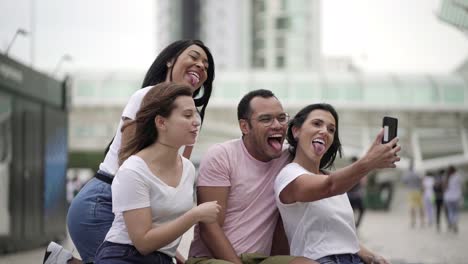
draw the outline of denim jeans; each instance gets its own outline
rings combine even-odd
[[[132,245],[113,243],[114,242],[104,241],[97,251],[95,261],[96,264],[131,264],[135,263],[146,264],[173,264],[172,257],[165,254],[157,251],[145,256],[140,254],[136,248]]]
[[[317,260],[315,260],[321,264],[362,264],[364,263],[360,257],[356,254],[339,254],[337,255],[331,255],[323,257]]]
[[[114,215],[112,211],[112,204],[111,185],[93,177],[82,189],[73,200],[70,206],[67,217],[67,225],[70,236],[84,263],[90,263],[94,262],[94,258],[97,250],[102,243],[114,220]],[[101,175],[104,173],[100,171]]]
[[[445,201],[445,205],[447,209],[447,214],[449,225],[454,226],[452,225],[457,225],[459,216],[459,201],[457,200],[455,201]]]

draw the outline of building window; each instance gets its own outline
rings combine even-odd
[[[276,28],[279,29],[288,29],[289,27],[290,22],[288,17],[278,17],[276,20]]]
[[[253,47],[255,51],[260,50],[265,48],[265,39],[261,38],[255,38],[254,40]]]
[[[279,68],[284,68],[285,66],[285,57],[282,55],[278,56],[276,58],[276,67]]]
[[[253,67],[256,68],[264,68],[265,66],[265,59],[262,57],[254,57],[253,62]]]
[[[285,49],[286,47],[286,41],[284,36],[281,36],[276,38],[276,48],[279,49]]]
[[[254,12],[264,12],[266,8],[265,7],[265,1],[263,0],[254,0],[253,3],[253,8]]]

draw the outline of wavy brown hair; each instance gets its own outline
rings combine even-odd
[[[119,165],[121,165],[127,158],[145,148],[156,142],[158,138],[158,132],[156,128],[155,121],[156,116],[169,117],[176,106],[173,102],[180,96],[192,96],[192,90],[189,86],[172,83],[160,83],[151,88],[144,97],[139,110],[136,114],[136,118],[123,126],[122,127],[122,131],[129,126],[135,126],[135,132],[131,139],[123,146],[121,148],[119,152]]]

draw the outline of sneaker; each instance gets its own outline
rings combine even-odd
[[[70,260],[73,258],[72,253],[69,251],[65,249],[60,245],[54,242],[50,242],[46,250],[44,257],[43,264],[65,264]]]

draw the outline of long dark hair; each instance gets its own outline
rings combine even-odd
[[[180,54],[191,45],[196,45],[203,49],[207,56],[209,66],[207,70],[207,79],[203,84],[203,86],[196,90],[193,94],[196,107],[201,107],[200,114],[203,121],[205,110],[210,98],[212,91],[212,86],[215,76],[215,66],[213,58],[209,48],[205,46],[203,42],[199,40],[180,40],[174,42],[161,51],[148,70],[142,83],[142,87],[152,86],[165,81],[168,69],[166,62],[173,61],[173,65],[175,65]],[[171,67],[170,77],[172,82],[172,71],[174,67]],[[199,95],[203,88],[203,92],[200,98]]]
[[[135,125],[135,134],[119,151],[119,165],[121,165],[128,157],[153,144],[158,138],[158,132],[156,128],[155,121],[156,116],[169,117],[175,107],[174,101],[180,96],[192,96],[192,91],[189,86],[172,83],[167,83],[163,82],[150,89],[144,97],[140,108],[136,115],[135,119],[124,125],[121,129],[123,130],[128,126]]]
[[[196,45],[203,49],[207,56],[208,61],[207,78],[203,85],[193,93],[193,95],[195,106],[200,108],[199,113],[203,123],[206,108],[212,93],[212,87],[215,76],[215,64],[211,53],[208,47],[207,48],[201,40],[180,40],[172,43],[162,50],[152,63],[145,76],[141,88],[152,86],[165,82],[168,70],[167,63],[173,60],[173,65],[175,65],[178,58],[183,51],[192,45]],[[112,138],[105,151],[105,155],[108,152],[113,140]],[[174,67],[171,67],[170,77],[172,82],[172,71]],[[203,90],[201,95],[199,97],[201,90]]]
[[[287,140],[290,146],[288,151],[294,156],[295,156],[297,145],[298,143],[293,134],[292,129],[294,127],[300,128],[308,117],[309,113],[317,109],[326,111],[332,114],[335,120],[336,126],[334,137],[332,144],[322,158],[320,162],[320,169],[326,169],[332,167],[336,157],[337,152],[341,158],[342,154],[342,148],[341,143],[339,138],[338,115],[335,109],[330,104],[322,103],[317,104],[312,104],[305,107],[298,112],[290,122],[288,126],[287,136]]]

